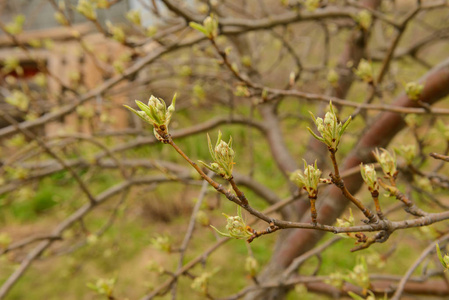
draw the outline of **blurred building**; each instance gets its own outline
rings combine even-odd
[[[126,53],[126,47],[115,41],[105,37],[94,24],[76,11],[78,0],[51,1],[47,0],[0,0],[0,23],[3,29],[0,33],[0,109],[9,113],[20,121],[42,115],[58,107],[69,104],[77,96],[70,89],[81,94],[96,87],[114,74],[113,64]],[[116,129],[127,126],[127,116],[122,107],[124,95],[105,100],[101,97],[80,108],[78,113],[74,113],[41,128],[41,132],[50,135],[64,128],[74,131],[92,132],[93,127],[106,126]],[[126,12],[141,5],[138,0],[107,0],[112,5],[107,9],[97,9],[97,19],[104,29],[107,20],[119,26],[131,26],[125,17]],[[24,15],[23,31],[13,37],[5,33],[4,28],[12,24],[18,15]],[[70,26],[63,26],[55,20],[56,7],[50,2],[57,6],[61,4],[64,12],[70,22]],[[29,103],[26,108],[11,104],[11,98],[21,94],[27,96]],[[49,74],[42,87],[42,74],[46,68]],[[4,120],[0,120],[0,128],[9,125]],[[15,65],[17,59],[19,67],[15,70],[9,66]],[[111,120],[105,119],[106,114]],[[152,20],[149,16],[146,20]]]

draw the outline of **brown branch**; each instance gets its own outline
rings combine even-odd
[[[390,194],[403,203],[406,207],[405,211],[415,216],[420,216],[420,217],[429,215],[428,214],[428,213],[420,209],[406,196],[402,193],[401,193],[397,187],[385,184],[379,177],[378,181],[380,186],[390,193]]]
[[[22,248],[29,245],[39,241],[50,240],[59,240],[63,238],[61,236],[45,235],[37,235],[39,236],[34,236],[26,238],[20,241],[14,243],[7,247],[7,248],[0,250],[0,256],[5,254],[11,251]]]
[[[430,153],[430,156],[436,159],[442,160],[446,162],[449,162],[449,156],[445,155],[443,155],[435,153]]]

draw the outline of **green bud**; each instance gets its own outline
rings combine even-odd
[[[29,45],[34,48],[38,48],[42,47],[42,42],[38,39],[30,39],[28,42]]]
[[[111,34],[113,39],[120,43],[124,43],[126,40],[125,32],[124,31],[121,27],[113,25],[110,21],[106,21],[106,25],[110,34]]]
[[[172,245],[171,241],[169,237],[165,235],[157,235],[157,236],[151,239],[150,242],[154,248],[166,252],[171,252],[172,246]]]
[[[252,256],[248,256],[245,261],[245,270],[249,273],[251,277],[254,277],[257,273],[259,269],[259,265],[256,259]]]
[[[145,33],[147,37],[153,37],[157,32],[157,27],[152,25],[146,28],[146,33]]]
[[[203,23],[203,24],[205,28],[208,33],[208,37],[211,38],[216,38],[218,34],[218,22],[214,15],[213,15],[206,17],[206,18]]]
[[[5,233],[0,233],[0,249],[4,249],[8,247],[12,241],[12,240],[9,234],[4,232]]]
[[[362,297],[355,293],[351,291],[349,291],[348,294],[354,300],[376,300],[376,298],[374,294],[370,291],[368,291],[369,295],[368,297]],[[385,297],[384,299],[386,299]]]
[[[141,26],[141,18],[140,11],[136,10],[131,10],[126,13],[126,18],[132,23],[137,26]]]
[[[9,34],[14,35],[20,34],[23,30],[23,26],[25,22],[25,17],[23,14],[19,14],[14,17],[13,21],[5,25],[5,29]]]
[[[17,75],[22,76],[24,72],[23,69],[20,64],[20,60],[16,57],[12,56],[11,57],[7,57],[3,62],[4,66],[3,65],[2,71],[7,74],[13,72],[13,71],[16,72]]]
[[[268,92],[265,88],[262,90],[261,96],[262,100],[263,98],[264,100],[268,98]]]
[[[205,100],[206,98],[206,92],[203,87],[203,84],[200,82],[196,82],[198,83],[195,83],[192,89],[193,99],[192,101],[197,104],[198,104]]]
[[[292,172],[289,179],[299,187],[307,191],[310,197],[316,197],[317,193],[318,184],[320,181],[320,177],[322,172],[317,167],[317,162],[313,165],[307,165],[307,163],[304,159],[304,171],[298,170]]]
[[[316,135],[309,127],[308,130],[315,138],[324,143],[328,146],[330,150],[335,151],[337,150],[341,137],[349,124],[351,120],[351,117],[343,124],[339,122],[332,106],[332,102],[330,102],[330,106],[329,110],[326,114],[324,120],[321,118],[317,118],[310,112],[318,131],[322,135],[320,136]]]
[[[320,0],[304,0],[304,4],[307,10],[311,12],[312,12],[319,8],[320,6]]]
[[[42,40],[43,47],[48,50],[52,50],[54,47],[54,42],[53,40],[49,38],[46,38]]]
[[[65,26],[69,25],[69,23],[64,14],[59,11],[58,11],[54,13],[54,17],[57,22],[62,25]]]
[[[372,82],[373,80],[373,70],[371,65],[367,60],[363,59],[361,59],[359,63],[358,67],[355,71],[355,74],[359,77],[364,81],[368,83]]]
[[[187,77],[192,75],[192,70],[190,66],[185,65],[181,67],[179,71],[179,74],[184,77]]]
[[[110,4],[108,0],[95,0],[93,1],[97,3],[96,4],[97,8],[104,9],[108,9],[110,6]]]
[[[415,82],[410,82],[405,85],[405,91],[407,95],[410,100],[419,100],[419,99],[424,87],[424,85],[419,84]]]
[[[46,87],[47,83],[47,78],[45,74],[43,73],[37,73],[34,77],[33,79],[34,83],[38,85],[40,87]]]
[[[339,227],[350,227],[355,226],[355,221],[352,210],[353,209],[349,208],[349,217],[345,216],[336,219],[336,226]],[[350,232],[352,233],[339,233],[338,235],[344,238],[356,238],[355,233]]]
[[[97,7],[95,4],[88,0],[79,0],[76,9],[77,11],[88,19],[93,21],[97,19],[96,8]]]
[[[198,13],[202,14],[206,14],[209,10],[209,6],[205,3],[199,3],[197,7],[197,9]]]
[[[443,258],[444,263],[448,266],[449,264],[449,255],[446,254]]]
[[[29,175],[29,170],[22,167],[15,167],[5,166],[4,169],[6,177],[13,180],[26,180]]]
[[[94,117],[95,113],[95,112],[92,106],[88,105],[81,105],[76,108],[76,111],[79,117],[86,119],[90,119]]]
[[[210,138],[208,134],[207,135],[209,152],[214,162],[210,166],[203,162],[199,161],[202,165],[223,177],[226,179],[232,178],[232,173],[234,162],[235,152],[232,148],[232,136],[228,143],[221,140],[222,134],[220,130],[219,132],[217,142],[213,148]]]
[[[149,100],[147,105],[137,100],[136,101],[137,106],[142,110],[138,111],[126,105],[123,105],[134,113],[140,118],[146,122],[154,126],[154,132],[156,137],[159,140],[164,141],[163,137],[158,133],[160,132],[164,134],[164,135],[168,134],[168,127],[175,109],[176,97],[176,93],[172,100],[171,105],[167,108],[164,100],[157,98],[152,95]]]
[[[240,97],[249,97],[251,95],[247,87],[248,86],[242,85],[238,85],[235,90],[234,93],[235,96]]]
[[[396,176],[397,172],[396,163],[396,157],[394,154],[392,155],[385,149],[381,148],[382,153],[379,153],[379,151],[376,147],[376,150],[372,152],[376,159],[380,164],[385,175],[391,177],[392,177]]]
[[[372,17],[371,13],[367,10],[361,10],[355,18],[356,21],[363,30],[367,31],[371,27],[372,21]]]
[[[205,226],[209,226],[210,224],[210,220],[207,214],[202,210],[199,210],[197,214],[195,218],[195,219],[200,225]]]
[[[409,114],[405,116],[404,121],[406,122],[407,126],[411,128],[415,128],[421,125],[422,121],[422,117],[418,115],[414,114]],[[449,138],[449,135],[448,136]]]
[[[205,295],[209,294],[208,293],[208,286],[210,279],[214,274],[218,272],[218,267],[211,272],[205,272],[195,278],[192,283],[191,286],[192,289]]]
[[[441,264],[445,269],[449,269],[449,257],[446,253],[443,258],[440,248],[437,242],[436,245],[436,250],[438,258]]]
[[[204,35],[210,39],[215,39],[218,35],[218,22],[214,15],[213,15],[206,17],[201,26],[200,24],[193,22],[189,22],[189,26],[199,31],[204,34]]]
[[[17,134],[5,141],[5,146],[9,148],[23,147],[26,145],[26,141],[24,136],[21,134]]]
[[[6,97],[5,101],[10,104],[16,107],[20,110],[22,111],[26,111],[28,109],[30,100],[28,96],[24,93],[23,92],[18,90],[14,90],[10,95]]]
[[[219,231],[216,227],[210,225],[217,233],[223,236],[229,237],[237,239],[246,239],[250,238],[253,234],[250,229],[246,224],[242,217],[241,208],[242,207],[238,206],[238,215],[236,216],[229,216],[223,213],[227,220],[227,224],[226,227],[227,233]]]
[[[332,86],[336,86],[338,82],[339,78],[339,76],[337,72],[334,69],[330,69],[327,75],[327,80]]]
[[[338,227],[350,227],[355,225],[355,221],[354,218],[351,207],[349,210],[350,211],[350,215],[349,217],[345,217],[345,215],[342,219],[338,218],[336,219],[336,223]]]
[[[251,57],[247,55],[243,55],[245,56],[242,56],[241,61],[242,65],[247,67],[251,67],[252,63]]]
[[[378,190],[377,179],[377,175],[373,164],[366,165],[360,164],[362,178],[369,188],[371,192],[375,190]]]
[[[116,278],[106,279],[100,278],[94,283],[89,283],[88,282],[87,287],[93,290],[100,295],[103,295],[108,297],[112,297],[114,287],[116,282]]]

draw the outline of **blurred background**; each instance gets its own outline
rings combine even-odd
[[[449,10],[447,1],[377,0],[240,0],[171,1],[167,0],[0,0],[0,290],[0,299],[149,299],[156,295],[163,299],[349,299],[348,290],[367,298],[369,289],[379,298],[392,295],[401,277],[425,248],[448,232],[447,222],[395,233],[387,242],[353,254],[354,239],[343,239],[313,255],[286,279],[295,281],[254,296],[243,288],[275,279],[295,258],[332,239],[334,234],[314,233],[299,241],[293,229],[262,236],[250,244],[238,239],[225,242],[209,225],[224,229],[227,219],[221,214],[236,215],[236,205],[203,184],[198,174],[169,146],[156,141],[152,128],[122,106],[136,107],[134,99],[146,103],[151,95],[161,98],[169,105],[177,92],[176,110],[169,129],[176,143],[194,161],[211,162],[205,133],[215,142],[220,129],[226,142],[232,136],[235,153],[235,180],[256,210],[272,209],[270,216],[285,220],[309,222],[309,203],[289,181],[290,172],[316,160],[325,177],[332,170],[326,146],[315,142],[306,129],[314,126],[309,111],[322,118],[332,98],[340,120],[355,117],[341,142],[337,156],[347,177],[352,191],[357,192],[361,183],[358,166],[350,166],[344,158],[356,156],[359,162],[373,162],[369,154],[374,147],[398,148],[399,188],[420,207],[432,213],[448,211],[448,170],[442,161],[431,158],[428,153],[449,153],[448,97],[449,90]],[[407,286],[405,299],[443,299],[449,295],[447,278],[435,256],[427,258],[412,281],[423,285]],[[391,220],[413,219],[393,197],[381,196],[381,204]],[[218,20],[218,36],[212,41],[189,26],[190,22],[200,23],[211,14]],[[334,225],[337,217],[349,216],[346,202],[334,200],[332,216],[322,215],[321,222]],[[356,195],[373,210],[370,193],[364,188]],[[320,208],[334,198],[323,192],[316,203]],[[357,225],[364,215],[352,208]],[[253,226],[264,231],[268,225],[260,222]],[[422,91],[410,93],[410,82]],[[357,281],[365,275],[372,281]],[[229,189],[225,180],[215,179]]]

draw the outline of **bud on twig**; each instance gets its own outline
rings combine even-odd
[[[134,110],[134,109],[126,105],[123,105],[130,110],[147,123],[148,123],[154,126],[154,133],[157,139],[164,142],[164,136],[168,134],[168,126],[174,111],[175,111],[176,95],[175,93],[172,102],[172,104],[167,108],[164,100],[151,96],[147,105],[137,100],[135,101],[141,111]]]
[[[371,27],[372,21],[372,16],[370,12],[366,10],[363,10],[359,12],[355,18],[355,20],[362,29],[366,31]]]
[[[209,272],[205,272],[203,273],[199,276],[194,279],[191,285],[191,288],[206,295],[208,292],[208,287],[209,281],[212,276],[219,271],[219,268],[215,268],[213,271]]]
[[[309,132],[317,139],[322,142],[326,144],[331,150],[336,151],[340,141],[342,135],[351,121],[351,117],[343,124],[339,122],[332,106],[332,102],[330,102],[330,111],[326,113],[324,120],[321,118],[317,118],[310,112],[318,131],[321,135],[321,137],[317,135],[308,127]]]
[[[421,94],[423,90],[424,86],[415,82],[410,82],[405,85],[405,91],[407,95],[410,100],[419,100]]]
[[[94,21],[97,19],[96,9],[96,5],[92,2],[87,0],[79,0],[77,5],[76,10],[83,15],[88,19]]]
[[[124,43],[126,40],[125,32],[124,31],[121,27],[113,25],[112,22],[108,21],[106,21],[106,25],[110,34],[112,35],[112,39],[113,39],[120,43]]]
[[[126,13],[126,18],[131,22],[137,26],[141,26],[141,16],[140,11],[136,10],[131,10]]]
[[[172,249],[172,243],[170,239],[167,235],[159,235],[151,239],[150,243],[154,246],[153,247],[159,250],[170,253]]]
[[[366,60],[365,59],[361,59],[359,63],[358,67],[355,71],[355,74],[359,77],[364,81],[368,83],[369,83],[373,82],[373,70],[371,64]]]
[[[205,36],[212,40],[216,38],[218,35],[218,22],[214,15],[209,15],[211,16],[206,17],[204,21],[203,20],[203,25],[194,22],[190,22],[189,24],[192,28],[197,30],[204,34]]]
[[[332,86],[336,86],[338,82],[339,78],[339,74],[333,69],[330,69],[327,75],[327,80]]]
[[[368,186],[370,191],[378,190],[377,179],[377,175],[373,164],[365,165],[361,164],[360,166],[361,170],[361,174],[364,181],[367,185]]]
[[[449,255],[445,254],[447,255],[442,256],[440,248],[437,242],[436,245],[436,250],[438,257],[439,260],[442,265],[445,269],[445,270],[449,269]]]
[[[311,216],[312,224],[317,225],[317,212],[315,204],[317,196],[317,187],[320,180],[321,170],[318,170],[316,160],[314,165],[308,165],[304,159],[304,172],[298,170],[292,173],[290,177],[290,180],[295,183],[298,187],[302,188],[307,191],[309,198],[310,204]]]
[[[385,175],[391,177],[395,177],[397,173],[396,162],[396,157],[395,155],[391,155],[386,149],[381,148],[382,153],[379,153],[379,151],[376,147],[376,150],[372,152],[376,159],[380,164]]]
[[[253,233],[242,218],[241,208],[242,207],[238,206],[238,215],[236,216],[229,216],[223,213],[227,220],[226,231],[227,229],[228,233],[225,233],[220,231],[215,227],[211,225],[210,226],[220,235],[232,238],[241,239],[247,239],[253,236]]]
[[[97,294],[106,296],[110,299],[114,299],[112,296],[114,287],[116,282],[116,278],[112,278],[108,279],[100,278],[94,283],[89,283],[88,282],[87,287],[95,291]]]
[[[253,277],[257,274],[259,267],[259,265],[256,259],[252,256],[248,256],[245,261],[245,270],[249,273],[251,277]]]
[[[304,159],[304,171],[298,170],[294,171],[290,176],[290,180],[294,183],[299,187],[307,191],[310,197],[316,197],[317,193],[317,187],[320,180],[321,170],[318,170],[316,160],[314,165],[308,165]]]
[[[232,148],[232,136],[228,143],[221,140],[222,134],[219,130],[218,137],[215,147],[213,149],[209,135],[207,135],[209,150],[212,158],[214,162],[209,165],[202,161],[199,161],[202,165],[226,179],[231,179],[234,162],[235,152]]]

